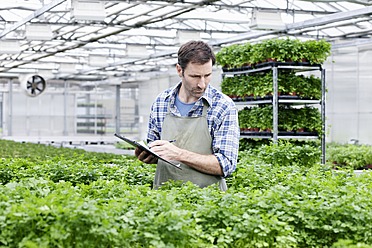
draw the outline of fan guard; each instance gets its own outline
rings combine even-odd
[[[27,81],[25,81],[24,89],[29,96],[35,97],[39,95],[45,90],[46,86],[46,82],[44,78],[39,75],[33,75],[29,77],[28,76]]]

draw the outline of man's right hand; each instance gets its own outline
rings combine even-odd
[[[158,159],[151,154],[137,147],[135,150],[135,156],[141,161],[148,164],[156,164],[158,160]]]

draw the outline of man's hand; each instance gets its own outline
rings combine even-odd
[[[168,141],[164,140],[157,140],[155,141],[150,143],[149,146],[151,150],[161,157],[168,160],[179,161],[182,155],[182,152],[183,150],[174,145]]]
[[[135,156],[141,161],[148,164],[156,164],[158,159],[151,154],[137,147],[135,150]]]
[[[177,161],[185,164],[199,171],[207,174],[216,175],[223,175],[222,169],[217,158],[214,154],[208,155],[204,155],[188,151],[184,149],[179,148],[168,141],[164,140],[158,140],[149,144],[149,146],[156,154],[165,159],[172,161]]]

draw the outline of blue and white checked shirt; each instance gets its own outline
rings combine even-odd
[[[191,117],[197,117],[202,115],[203,106],[203,102],[202,98],[206,99],[210,107],[208,108],[207,117],[208,126],[212,139],[212,149],[222,168],[225,177],[231,175],[231,173],[235,171],[238,157],[239,139],[240,132],[239,127],[237,110],[233,101],[225,95],[212,86],[208,85],[204,94],[195,104],[188,114]],[[158,96],[152,106],[149,120],[148,133],[148,142],[159,140],[161,136],[163,122],[168,110],[168,105],[170,100],[170,112],[174,115],[181,116],[175,104],[176,95],[180,87],[182,82],[173,87],[166,90],[160,94]]]

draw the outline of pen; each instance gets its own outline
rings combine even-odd
[[[177,140],[169,140],[170,143],[172,143],[176,141]]]

